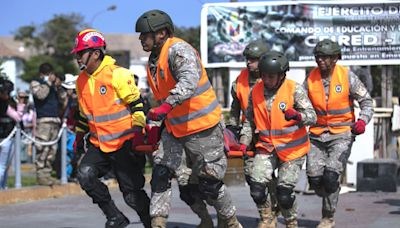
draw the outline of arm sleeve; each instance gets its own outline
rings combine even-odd
[[[232,84],[231,91],[232,100],[230,113],[229,124],[234,126],[238,126],[240,122],[241,107],[240,102],[237,96],[236,91],[236,82],[235,80]]]
[[[21,114],[18,113],[14,108],[9,105],[8,106],[6,112],[7,116],[8,116],[14,120],[14,121],[19,122],[20,122],[22,117]]]
[[[253,134],[255,131],[254,113],[253,108],[252,96],[252,92],[250,92],[248,104],[248,106],[246,110],[246,118],[243,124],[243,126],[240,133],[240,143],[249,146],[252,140]]]
[[[315,124],[317,119],[316,114],[316,113],[308,96],[306,91],[302,85],[296,83],[296,85],[294,97],[295,107],[296,111],[300,112],[302,117],[302,118],[301,122],[305,125],[310,125]]]
[[[178,42],[171,46],[169,50],[168,57],[169,65],[172,74],[177,83],[174,88],[170,90],[170,95],[166,98],[166,102],[170,104],[174,107],[179,104],[192,97],[197,87],[199,81],[202,74],[202,69],[200,61],[196,51],[190,45],[185,42]]]
[[[33,97],[34,97],[40,100],[44,100],[48,95],[50,91],[50,88],[48,84],[42,84],[37,81],[32,81],[30,85],[30,89],[32,93]]]
[[[117,94],[118,98],[122,100],[125,104],[129,105],[132,112],[132,127],[134,126],[145,127],[146,120],[143,109],[143,104],[139,89],[137,87],[134,82],[133,73],[128,70],[124,68],[116,68],[113,73],[113,85]]]
[[[365,123],[369,123],[369,122],[372,118],[374,112],[373,107],[373,102],[371,97],[366,88],[357,75],[356,75],[352,72],[349,73],[350,91],[350,98],[352,99],[356,99],[360,106],[361,111],[360,112],[359,119],[362,119]]]

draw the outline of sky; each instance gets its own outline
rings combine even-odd
[[[100,0],[96,1],[84,0],[1,0],[0,29],[0,36],[11,36],[19,27],[29,25],[34,25],[38,26],[51,19],[57,14],[61,14],[78,13],[84,16],[85,22],[89,23],[93,21],[93,27],[105,33],[134,33],[134,28],[137,18],[147,10],[158,9],[165,11],[170,15],[176,26],[183,27],[199,26],[202,5],[206,3],[229,2],[229,0],[113,0]],[[106,9],[114,4],[116,7],[115,11],[107,11]],[[241,0],[240,2],[249,2]]]

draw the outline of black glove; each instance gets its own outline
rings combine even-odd
[[[240,138],[240,134],[241,128],[239,126],[231,125],[226,125],[226,129],[229,129],[236,137],[238,139]]]

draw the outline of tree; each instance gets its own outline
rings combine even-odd
[[[198,27],[191,27],[187,28],[183,27],[179,28],[175,28],[175,30],[174,35],[184,40],[190,44],[200,53],[200,26],[196,26]]]
[[[54,15],[54,17],[40,26],[30,25],[20,27],[14,35],[14,40],[22,41],[27,48],[32,48],[36,54],[26,61],[24,68],[24,74],[21,76],[23,80],[30,82],[38,73],[37,73],[39,65],[45,62],[49,62],[55,67],[55,71],[59,73],[70,73],[74,74],[78,73],[76,65],[73,60],[73,57],[70,53],[74,46],[74,39],[78,31],[85,26],[82,15],[73,13],[71,14],[66,14]]]

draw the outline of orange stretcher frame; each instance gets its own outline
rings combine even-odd
[[[243,157],[243,153],[242,151],[238,151],[230,150],[227,154],[229,158],[241,158]],[[254,157],[254,152],[252,151],[247,151],[247,155],[250,157]]]

